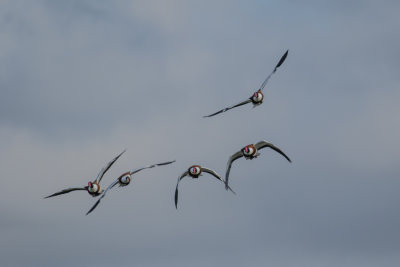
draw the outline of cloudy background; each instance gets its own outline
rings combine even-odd
[[[399,266],[400,262],[400,141],[400,75],[399,1],[385,1],[214,1],[13,1],[1,0],[0,8],[0,266],[342,266]],[[207,166],[223,175],[228,157],[243,146],[263,139],[268,140],[282,149],[293,161],[292,165],[274,151],[265,149],[259,158],[252,161],[238,160],[233,164],[230,181],[237,195],[226,192],[218,181],[205,175],[199,180],[185,179],[181,182],[179,209],[175,210],[173,198],[177,177],[192,164]],[[103,179],[104,187],[123,172],[149,164],[176,159],[175,164],[139,172],[130,186],[110,192],[91,216],[84,216],[95,200],[84,192],[77,192],[51,199],[42,198],[63,188],[84,185],[95,177],[100,169],[126,147],[126,152]],[[249,104],[209,119],[201,117],[250,97],[273,68],[286,49],[290,49],[288,58],[267,85],[265,104],[254,109]]]

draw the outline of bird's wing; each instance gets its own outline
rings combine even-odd
[[[211,117],[217,115],[217,114],[225,112],[236,107],[238,107],[242,105],[244,105],[251,102],[251,99],[250,98],[237,104],[220,110],[212,114],[206,116],[202,116],[205,118],[206,117]]]
[[[239,158],[243,156],[242,151],[238,151],[230,157],[227,163],[227,168],[226,172],[225,181],[226,186],[225,187],[227,191],[229,188],[228,183],[229,175],[232,163],[234,161]]]
[[[259,89],[259,90],[263,90],[267,83],[270,78],[283,63],[285,60],[288,54],[288,50],[287,50],[284,55],[283,55],[278,63],[275,67],[274,69],[264,81]]]
[[[117,184],[119,183],[119,181],[117,178],[116,181],[115,181],[107,187],[107,188],[96,202],[92,207],[86,214],[87,215],[93,211],[99,204],[102,198],[104,198],[107,192]]]
[[[188,176],[188,173],[190,172],[186,171],[178,178],[178,180],[175,193],[175,205],[177,210],[178,196],[178,187],[180,180],[182,180],[187,174]]]
[[[290,158],[283,152],[277,147],[270,143],[265,141],[261,141],[257,143],[256,142],[255,146],[257,150],[261,149],[265,147],[268,147],[279,153],[283,156],[290,162],[291,162]]]
[[[70,188],[62,190],[46,197],[44,198],[48,198],[64,194],[74,191],[81,190],[86,190],[84,191],[88,190],[84,187],[80,187],[78,188]]]
[[[223,180],[222,179],[216,172],[210,169],[202,167],[202,171],[203,171],[212,175],[219,180],[225,184],[225,186],[227,186],[229,190],[231,190],[232,193],[237,194],[228,186],[230,185],[226,185],[228,184]]]
[[[122,152],[111,161],[104,167],[102,169],[99,173],[96,179],[94,180],[97,181],[99,184],[104,175],[110,168],[115,162],[126,150],[123,150]]]
[[[167,165],[172,163],[176,161],[174,160],[172,161],[170,161],[162,163],[155,164],[147,166],[134,170],[130,172],[131,174],[131,175],[136,173],[144,169],[153,168],[153,167]]]

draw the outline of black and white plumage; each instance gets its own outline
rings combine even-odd
[[[262,103],[264,99],[264,95],[262,91],[265,87],[267,83],[270,78],[283,63],[285,60],[288,54],[288,49],[281,58],[278,63],[273,70],[264,81],[258,90],[249,98],[237,104],[220,110],[216,112],[209,115],[202,117],[211,117],[229,110],[249,103],[253,103],[254,106],[259,106],[257,105],[263,104]]]
[[[290,163],[291,162],[290,158],[282,151],[277,147],[273,145],[273,144],[266,141],[261,141],[255,144],[251,144],[244,147],[239,151],[233,154],[229,159],[227,163],[227,166],[225,178],[226,186],[228,186],[229,176],[229,175],[231,168],[232,163],[236,160],[242,157],[244,157],[247,159],[245,160],[250,159],[250,160],[259,156],[260,154],[258,151],[263,148],[267,147],[277,152],[287,159]],[[225,188],[228,189],[228,187]]]
[[[161,166],[170,164],[176,161],[174,160],[175,161],[170,161],[162,163],[155,164],[147,166],[131,171],[129,171],[123,174],[116,179],[113,183],[108,186],[104,192],[92,207],[87,213],[86,215],[87,215],[93,211],[99,204],[101,200],[102,199],[103,199],[108,191],[118,184],[121,187],[127,186],[131,181],[132,179],[132,175],[142,170],[152,168],[157,166]]]
[[[202,172],[205,172],[210,174],[225,184],[226,188],[228,189],[235,194],[235,193],[226,183],[216,172],[210,169],[203,167],[202,167],[199,165],[194,165],[190,167],[189,166],[188,170],[183,173],[178,179],[175,192],[175,205],[177,209],[178,197],[178,189],[179,183],[185,176],[189,176],[193,178],[197,178],[202,175]]]
[[[105,191],[100,187],[100,183],[104,175],[126,150],[124,150],[118,155],[110,161],[107,165],[103,167],[93,182],[88,182],[88,186],[70,188],[62,190],[46,197],[44,198],[48,198],[68,193],[74,191],[82,190],[87,192],[94,197],[95,197],[101,194],[101,193]]]

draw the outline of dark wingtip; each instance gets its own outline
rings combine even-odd
[[[225,189],[228,190],[229,188],[228,181],[228,177],[230,176],[226,175],[225,178],[224,185],[225,183]]]
[[[86,214],[86,216],[91,213],[94,209],[94,208],[90,209]]]
[[[225,110],[221,110],[217,112],[204,116],[203,117],[203,118],[207,118],[212,117],[219,114],[224,112],[228,110],[223,109]]]
[[[287,49],[283,56],[285,59],[288,55],[289,49],[288,51]]]
[[[116,158],[116,160],[120,158],[119,157],[123,155],[126,151],[126,148],[124,148],[124,149]]]
[[[290,158],[281,150],[278,148],[274,146],[270,148],[272,148],[272,149],[279,153],[286,159],[291,163],[292,162]]]
[[[233,190],[232,189],[229,185],[226,185],[227,188],[225,189],[228,190],[229,189],[232,193],[236,195],[236,192]]]
[[[176,188],[175,195],[175,206],[177,210],[178,195],[178,191]]]
[[[99,205],[101,198],[92,206],[92,208],[85,214],[88,215],[90,213]]]
[[[288,50],[289,51],[288,49],[281,58],[276,67],[275,70],[282,65],[286,58],[288,54]]]

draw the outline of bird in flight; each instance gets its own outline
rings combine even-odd
[[[229,159],[227,163],[227,167],[225,179],[226,184],[226,188],[228,191],[228,183],[229,175],[232,163],[236,160],[244,156],[246,160],[256,158],[261,154],[258,151],[263,148],[268,147],[277,152],[287,159],[290,163],[291,162],[290,158],[283,152],[277,147],[270,143],[265,141],[261,141],[255,144],[251,144],[244,147],[239,151],[233,154]]]
[[[100,183],[104,175],[118,159],[125,151],[126,150],[124,150],[112,160],[104,167],[102,169],[99,173],[95,180],[93,182],[89,181],[87,186],[77,187],[68,188],[55,193],[44,198],[48,198],[68,193],[74,191],[82,190],[83,191],[87,191],[91,196],[96,197],[100,195],[100,194],[105,191],[101,188]]]
[[[178,180],[175,192],[175,205],[177,209],[178,197],[178,187],[179,183],[184,177],[188,175],[193,178],[197,178],[202,175],[202,172],[204,172],[208,173],[212,175],[219,180],[225,184],[226,188],[230,190],[235,194],[235,193],[219,175],[214,171],[210,169],[203,167],[202,167],[199,165],[194,165],[190,167],[189,166],[188,170],[183,173],[178,179]]]
[[[123,187],[129,185],[132,179],[132,175],[144,169],[153,168],[153,167],[167,165],[172,163],[176,160],[162,163],[160,163],[147,166],[131,171],[129,171],[123,174],[116,179],[113,183],[108,186],[104,192],[92,207],[87,213],[86,215],[87,215],[93,211],[99,204],[102,198],[104,198],[107,192],[119,183],[119,187]]]
[[[259,105],[262,104],[262,103],[264,99],[264,95],[262,91],[270,78],[283,63],[285,60],[288,54],[288,49],[281,58],[278,63],[275,67],[274,69],[268,76],[261,85],[259,89],[250,97],[244,101],[241,102],[237,104],[220,110],[216,112],[209,115],[203,116],[204,118],[207,117],[211,117],[216,115],[227,111],[236,107],[238,107],[252,102],[254,107]]]

